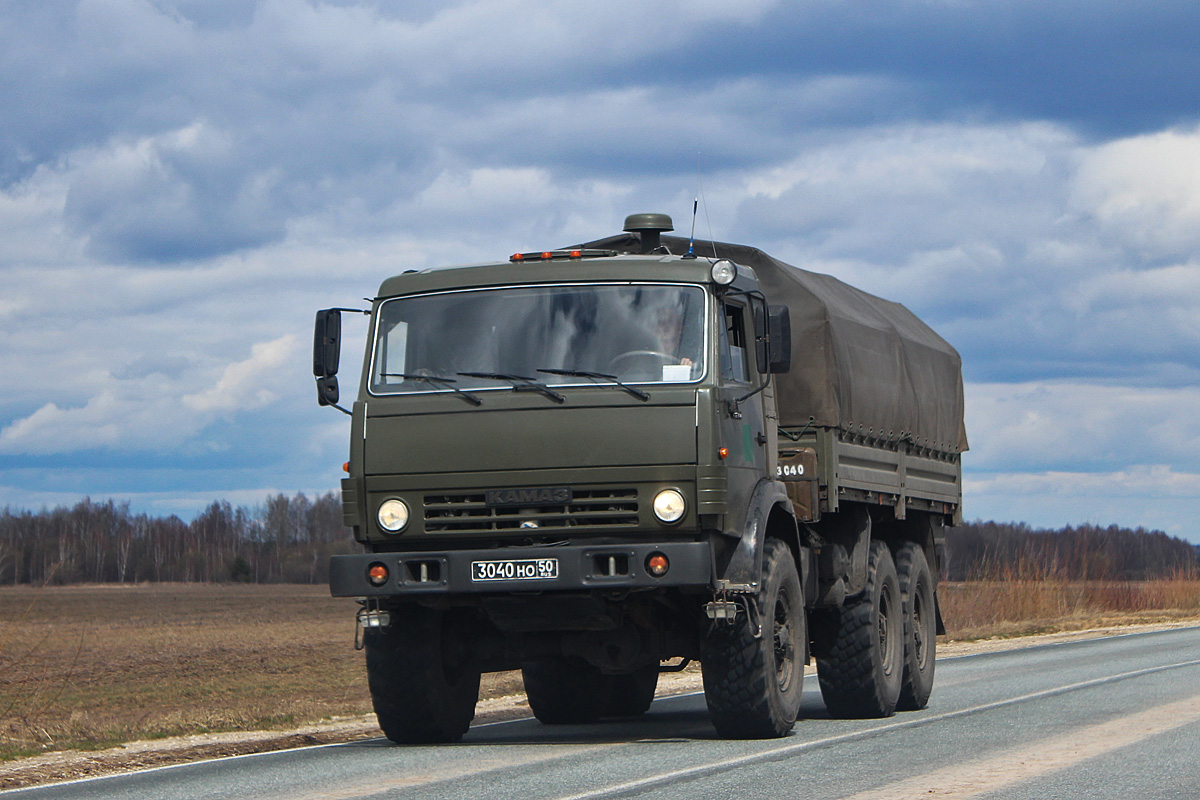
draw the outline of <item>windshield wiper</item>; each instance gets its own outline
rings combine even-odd
[[[481,402],[477,397],[454,386],[455,380],[439,376],[407,373],[383,373],[381,377],[397,377],[406,380],[424,382],[434,386],[451,390],[466,401],[474,406],[481,406]]]
[[[623,383],[616,375],[580,370],[552,369],[537,369],[538,372],[555,375],[588,378],[596,380],[608,380],[628,393],[641,400],[647,401],[651,398],[648,393]]]
[[[528,377],[503,373],[481,372],[457,372],[458,376],[508,381],[511,385],[514,391],[535,391],[547,397],[560,404],[564,403],[566,398],[562,395],[548,388],[545,384],[539,383]]]

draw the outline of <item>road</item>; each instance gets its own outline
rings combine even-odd
[[[1013,800],[1086,797],[1091,800],[1200,798],[1200,626],[940,659],[931,707],[881,720],[847,721],[827,717],[814,677],[807,680],[801,717],[792,736],[770,741],[717,741],[707,719],[701,694],[658,699],[644,719],[587,726],[546,727],[530,719],[477,726],[457,746],[397,747],[380,740],[231,758],[86,781],[0,793],[5,800],[104,798],[167,800],[252,797],[261,800],[388,798],[522,800],[605,798],[781,798],[877,800],[980,797]]]

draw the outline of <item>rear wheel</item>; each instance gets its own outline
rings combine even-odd
[[[799,711],[808,640],[802,590],[792,552],[781,540],[769,539],[765,544],[762,589],[757,598],[749,598],[757,607],[757,620],[748,620],[745,614],[739,614],[732,624],[717,624],[705,639],[702,667],[706,703],[718,735],[727,738],[771,738],[785,736],[793,727]],[[761,625],[761,636],[755,638],[753,621]]]
[[[609,699],[611,677],[602,674],[598,668],[579,658],[547,657],[526,662],[521,666],[527,699],[536,718],[544,724],[579,724],[593,722],[599,719]]]
[[[609,676],[609,689],[607,706],[602,712],[604,716],[626,717],[639,716],[647,712],[654,698],[659,676],[658,664],[652,664],[641,668],[631,674]]]
[[[904,666],[902,683],[897,710],[918,710],[926,707],[931,694],[934,680],[936,645],[936,623],[935,600],[932,576],[923,548],[913,543],[906,543],[896,551],[895,561],[903,607],[904,633]]]
[[[871,545],[866,588],[833,612],[822,632],[823,641],[818,649],[817,668],[822,697],[831,715],[840,718],[867,718],[891,716],[895,711],[901,687],[904,665],[904,643],[903,608],[895,566],[887,544],[875,540]]]
[[[393,623],[387,628],[365,630],[364,637],[369,688],[379,725],[389,740],[398,743],[434,743],[459,741],[474,718],[481,673],[470,664],[462,650],[462,627],[447,613],[416,607],[392,612]]]

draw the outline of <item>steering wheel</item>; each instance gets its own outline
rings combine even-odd
[[[677,363],[677,358],[672,355],[658,351],[648,350],[632,350],[620,354],[614,357],[610,362],[608,368],[610,372],[619,374],[621,370],[618,369],[618,365],[629,361],[633,361],[637,359],[655,359],[660,362],[659,366]]]

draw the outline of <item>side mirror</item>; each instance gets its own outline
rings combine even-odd
[[[318,401],[319,405],[324,406],[336,406],[339,400],[339,390],[338,381],[336,376],[326,376],[317,379]]]
[[[750,299],[753,312],[756,364],[758,373],[764,375],[769,372],[768,310],[767,302],[759,295]]]
[[[335,376],[338,370],[340,354],[341,312],[336,308],[317,311],[315,324],[314,341],[313,374],[318,378]]]
[[[314,335],[313,370],[314,375],[317,379],[318,402],[321,406],[336,405],[339,399],[339,390],[336,375],[338,370],[340,355],[341,311],[337,309],[319,310],[316,315]]]
[[[792,353],[791,349],[792,343],[790,319],[790,309],[786,306],[774,306],[769,309],[768,317],[769,351],[768,367],[770,373],[785,373],[790,370]]]

